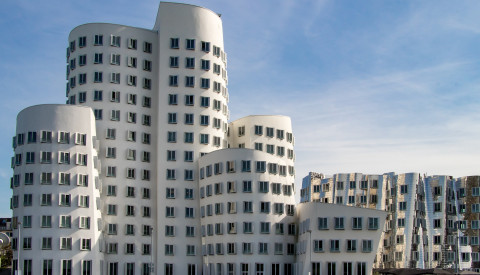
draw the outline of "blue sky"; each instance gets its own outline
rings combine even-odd
[[[479,1],[446,1],[438,0],[412,1],[348,0],[314,1],[301,0],[257,1],[192,0],[185,2],[208,7],[223,16],[225,48],[228,54],[230,105],[232,120],[251,114],[283,114],[291,117],[296,138],[296,154],[297,184],[310,170],[330,174],[341,172],[381,173],[393,171],[399,173],[414,171],[429,174],[447,174],[455,177],[480,174],[480,38]],[[14,134],[16,114],[25,107],[36,104],[65,102],[65,50],[69,33],[75,26],[89,22],[110,22],[152,29],[159,1],[91,1],[52,0],[48,1],[3,0],[0,12],[0,86],[2,114],[0,140],[0,216],[9,216],[10,179],[11,139]]]

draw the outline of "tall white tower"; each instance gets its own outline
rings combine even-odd
[[[97,23],[81,25],[69,34],[67,95],[69,103],[89,106],[94,110],[100,144],[99,157],[102,163],[101,179],[103,183],[102,193],[106,260],[107,272],[134,274],[130,272],[148,272],[150,262],[154,262],[158,273],[197,274],[201,264],[199,232],[200,228],[198,190],[198,179],[195,162],[201,155],[227,146],[226,138],[228,114],[228,102],[226,63],[226,55],[224,51],[222,23],[219,15],[205,8],[190,5],[173,3],[160,3],[156,22],[153,31],[120,25]],[[195,254],[187,250],[187,245],[195,247]]]

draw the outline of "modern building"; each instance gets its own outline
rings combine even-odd
[[[87,274],[100,269],[104,258],[102,251],[103,236],[102,203],[100,199],[101,185],[99,178],[98,142],[96,138],[95,119],[91,109],[83,106],[53,105],[38,105],[27,108],[20,112],[17,118],[17,127],[13,145],[15,152],[12,162],[14,173],[12,180],[13,195],[11,201],[13,212],[12,227],[13,231],[12,250],[21,250],[22,261],[19,268],[29,275],[34,271],[43,270],[45,275],[62,270],[84,270]],[[18,270],[16,257],[13,263],[13,270]]]
[[[42,274],[68,274],[77,269],[83,274],[246,274],[294,274],[296,268],[296,236],[297,230],[294,189],[294,140],[290,118],[282,116],[250,116],[228,123],[227,59],[223,47],[223,33],[220,15],[202,7],[172,3],[160,3],[156,22],[152,31],[122,25],[98,23],[78,26],[70,33],[67,51],[67,105],[40,105],[27,108],[18,114],[14,146],[12,189],[14,269],[29,275],[41,269]]]
[[[379,244],[387,213],[380,210],[316,202],[301,203],[297,208],[298,212],[298,223],[299,227],[297,252],[298,274],[310,274],[314,275],[327,274],[354,274],[371,275],[374,258]]]
[[[479,201],[480,191],[480,176],[474,176],[455,179],[449,176],[422,176],[418,173],[369,175],[359,173],[345,174],[336,174],[328,177],[317,173],[310,173],[302,181],[301,202],[312,201],[361,207],[387,211],[388,215],[375,261],[375,266],[381,268],[420,268],[453,267],[457,266],[461,269],[480,269],[480,264],[478,244],[480,206]]]

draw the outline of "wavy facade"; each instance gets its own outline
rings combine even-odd
[[[285,166],[285,160],[269,154],[250,149],[236,149],[219,150],[204,156],[198,161],[200,177],[199,185],[200,191],[200,208],[202,240],[202,253],[204,257],[204,274],[241,274],[255,272],[262,272],[266,274],[287,274],[293,272],[295,260],[295,201],[292,184],[288,176],[279,173],[275,167]]]
[[[449,176],[422,176],[417,173],[396,174],[390,173],[381,175],[347,174],[336,174],[327,178],[323,174],[311,173],[302,180],[301,202],[316,201],[327,203],[339,204],[383,210],[389,212],[382,235],[374,266],[382,268],[418,268],[453,267],[457,266],[461,269],[480,269],[478,242],[480,203],[479,205],[480,187],[478,176],[464,177],[456,179]]]
[[[152,30],[114,24],[92,23],[78,26],[70,32],[67,53],[67,105],[42,105],[25,108],[18,116],[14,147],[12,189],[14,267],[26,274],[105,274],[109,275],[160,274],[257,274],[336,274],[330,269],[322,271],[305,260],[305,221],[319,219],[319,211],[341,214],[349,222],[351,213],[365,221],[365,249],[357,255],[363,260],[344,268],[345,273],[370,274],[372,256],[378,244],[379,227],[386,215],[382,211],[324,204],[302,205],[300,213],[295,206],[295,166],[294,138],[290,117],[275,115],[251,115],[229,123],[227,57],[224,50],[222,22],[219,15],[205,8],[178,3],[160,3],[156,21]],[[389,176],[368,177],[354,175],[325,183],[318,201],[347,200],[355,198],[351,205],[382,209],[384,202],[383,191],[378,189]],[[359,181],[354,190],[335,189],[336,181]],[[332,231],[327,236],[346,244],[349,231]],[[350,256],[342,253],[329,255],[329,263],[339,256]],[[375,218],[374,227],[367,229],[369,218]],[[319,243],[316,238],[310,242],[310,248]]]

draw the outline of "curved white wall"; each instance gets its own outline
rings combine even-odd
[[[106,270],[117,270],[123,273],[128,267],[139,272],[145,268],[145,264],[151,263],[153,255],[151,228],[155,227],[156,209],[155,201],[156,187],[156,132],[158,120],[157,94],[158,54],[155,46],[158,42],[157,32],[115,24],[93,23],[79,26],[72,30],[69,36],[70,54],[68,58],[69,68],[69,103],[90,106],[96,113],[96,125],[100,142],[99,156],[102,162],[101,178],[103,182],[103,215],[104,225]],[[86,84],[79,83],[82,74],[86,74]],[[114,83],[111,73],[118,74],[118,83]],[[102,81],[96,81],[95,76],[102,72]],[[150,43],[151,51],[147,51],[145,43]],[[82,57],[87,61],[84,65],[80,64]],[[98,36],[102,36],[102,44],[98,43]],[[80,42],[84,37],[86,41],[83,47]],[[108,131],[115,131],[115,136],[109,135]],[[98,62],[101,53],[103,62]],[[135,134],[135,140],[128,137]],[[75,69],[70,65],[75,61]],[[75,86],[71,85],[75,76]],[[145,81],[150,81],[150,86],[146,85]],[[131,78],[136,78],[135,84]],[[143,156],[149,153],[149,158]]]
[[[297,214],[297,221],[299,226],[297,252],[298,274],[372,274],[372,268],[387,214],[387,212],[371,209],[316,202],[306,202],[298,205]],[[377,219],[377,226],[371,226],[369,219]],[[354,226],[353,219],[362,220]],[[336,223],[336,219],[342,219],[341,225]],[[332,248],[331,241],[337,242]]]
[[[271,155],[275,155],[285,160],[287,164],[287,173],[294,178],[295,172],[294,168],[295,154],[293,149],[294,145],[294,138],[292,128],[291,120],[288,116],[274,115],[252,115],[235,120],[230,123],[229,132],[229,142],[230,148],[249,148],[265,152]]]
[[[167,273],[167,268],[173,268],[175,274],[201,274],[201,250],[198,183],[196,160],[203,154],[226,147],[226,131],[228,116],[227,101],[228,95],[227,91],[226,62],[224,51],[222,22],[217,14],[205,8],[185,4],[161,3],[159,9],[154,30],[158,31],[158,52],[159,76],[156,80],[159,88],[158,103],[159,112],[158,119],[158,153],[157,157],[158,179],[157,201],[158,213],[157,225],[159,237],[157,244],[157,271]],[[202,88],[202,78],[209,80],[209,88]],[[209,70],[202,69],[202,61],[211,63]],[[194,49],[187,49],[187,40],[193,40]],[[187,250],[187,245],[194,245],[195,252],[190,254]],[[171,39],[178,39],[178,47],[171,47]],[[194,66],[187,68],[187,57],[194,61]],[[178,62],[177,66],[170,66],[171,58],[176,58]],[[187,86],[187,77],[193,77],[193,86]],[[209,50],[202,50],[202,42],[209,43]],[[167,218],[167,208],[174,210],[173,216]],[[170,84],[170,77],[176,77],[178,82],[174,85]],[[176,141],[168,140],[169,133],[176,135]],[[185,135],[192,135],[192,142],[185,142]],[[166,226],[174,228],[174,235],[167,232]],[[220,56],[214,55],[214,47],[219,47]],[[167,171],[174,172],[176,177],[169,179]],[[214,64],[220,66],[219,74],[214,72]],[[176,122],[168,122],[172,115],[176,115]],[[167,190],[173,190],[175,196],[167,196]],[[187,208],[193,210],[193,216],[187,216]],[[202,125],[202,116],[209,119]],[[215,91],[214,82],[218,83],[219,89]],[[214,101],[218,102],[219,109],[215,109]],[[191,178],[186,177],[185,173],[189,173],[193,173]],[[194,121],[188,122],[186,116],[190,116]],[[176,97],[176,102],[170,101],[170,97]],[[187,102],[188,95],[194,102]],[[187,234],[187,227],[194,232]],[[194,192],[190,197],[186,192]],[[213,123],[218,119],[217,126]],[[206,140],[202,142],[202,135]],[[202,106],[202,97],[205,102]],[[173,249],[172,254],[168,249]]]
[[[225,149],[212,152],[199,159],[200,187],[200,198],[204,273],[209,274],[224,274],[229,268],[234,268],[236,274],[241,274],[242,268],[248,265],[249,275],[260,267],[256,264],[262,264],[265,274],[274,274],[272,264],[277,264],[281,273],[286,268],[285,264],[291,264],[290,269],[294,264],[295,226],[294,212],[295,200],[291,183],[289,177],[269,172],[268,168],[269,164],[286,165],[286,160],[265,153],[249,149]],[[256,170],[257,162],[265,162],[266,171],[261,172]],[[246,170],[243,162],[250,162],[250,171]],[[232,222],[236,230],[229,230]],[[250,250],[245,250],[243,246],[249,246]],[[229,205],[235,204],[235,211]]]
[[[100,184],[97,171],[98,163],[95,146],[96,136],[94,116],[90,108],[64,105],[38,105],[27,108],[20,112],[17,119],[15,158],[20,161],[14,162],[13,195],[13,217],[21,222],[21,269],[27,272],[24,260],[31,261],[30,271],[42,271],[44,260],[52,260],[53,273],[58,273],[62,265],[61,260],[72,260],[72,270],[82,270],[83,261],[90,261],[92,270],[99,270],[103,256],[100,252],[102,248],[101,239]],[[71,247],[61,247],[61,238],[71,238]],[[61,163],[61,153],[69,154],[70,161]],[[81,217],[88,218],[89,227],[80,225]],[[69,196],[69,203],[64,205],[61,201],[61,196]],[[89,240],[91,246],[82,248],[82,239]],[[61,132],[68,133],[68,137],[61,143],[60,138]],[[88,182],[82,185],[79,175],[87,176]],[[13,235],[18,246],[18,229],[13,229]],[[87,196],[88,204],[82,205],[80,196]],[[86,164],[76,161],[80,155],[85,157]],[[62,182],[61,175],[70,180]],[[36,135],[35,141],[28,136]],[[41,138],[48,133],[49,138]],[[16,260],[17,251],[13,255]],[[50,238],[48,242],[45,238]]]

